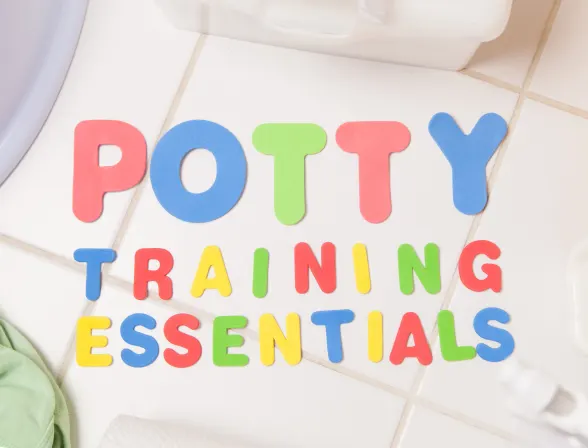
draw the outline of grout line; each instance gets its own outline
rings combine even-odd
[[[398,448],[406,431],[410,417],[414,409],[417,404],[421,405],[425,401],[418,395],[424,382],[427,371],[427,367],[419,366],[409,393],[409,397],[405,404],[391,444],[391,448]],[[489,194],[491,190],[491,181],[495,172],[497,172],[500,166],[511,137],[518,121],[524,100],[524,95],[521,93],[515,105],[509,124],[509,134],[498,151],[495,162],[490,173],[488,184]],[[442,301],[440,309],[449,309],[451,301],[457,289],[459,277],[457,264],[456,265],[446,292]],[[479,227],[484,211],[474,218],[465,239],[463,246],[464,247],[473,239]],[[432,350],[436,347],[438,336],[438,328],[436,322],[428,337]],[[481,427],[478,423],[475,427]],[[496,431],[491,431],[494,435]]]
[[[75,270],[79,272],[83,272],[83,266],[73,260],[61,255],[54,253],[42,248],[33,245],[27,242],[15,238],[5,234],[0,234],[0,243],[20,250],[26,253],[36,256],[49,262],[50,264]]]
[[[552,108],[557,109],[570,114],[576,116],[586,119],[588,119],[588,111],[564,103],[536,93],[532,92],[527,92],[526,95],[528,99],[541,103]]]
[[[489,76],[467,69],[465,69],[460,72],[465,76],[473,78],[502,89],[521,94],[527,99],[531,100],[580,118],[588,119],[588,110],[583,109],[551,98],[532,91],[523,91],[522,88]]]
[[[158,135],[156,142],[160,140],[163,135],[169,130],[174,119],[185,91],[192,76],[196,65],[201,53],[207,39],[207,35],[200,35],[197,41],[192,54],[177,90],[165,120]],[[128,229],[133,215],[136,210],[139,200],[147,182],[147,174],[135,191],[112,244],[112,248],[116,251],[121,247],[125,234]]]
[[[484,82],[492,85],[496,87],[510,91],[516,93],[520,93],[523,89],[520,87],[515,85],[499,79],[476,71],[468,68],[464,68],[459,72],[464,75]]]
[[[502,165],[503,160],[521,115],[526,93],[530,86],[547,43],[562,0],[556,0],[547,20],[521,90],[509,123],[509,133],[497,153],[495,162],[491,169],[488,179],[488,192],[489,198],[497,175]],[[404,406],[390,446],[392,448],[399,448],[415,406],[419,401],[419,393],[424,382],[427,369],[421,366],[418,371],[409,392],[409,397]],[[442,309],[448,309],[457,290],[458,278],[458,270],[456,266],[442,304]],[[473,220],[465,242],[466,246],[473,239],[479,228],[486,210],[477,215]],[[438,339],[438,328],[436,322],[429,339],[431,346],[436,346]],[[487,82],[491,77],[486,77]]]
[[[561,0],[555,0],[554,4],[546,21],[544,29],[541,35],[533,58],[523,85],[523,92],[527,92],[529,89],[536,71],[538,67],[547,43],[551,34],[552,29],[558,14],[561,4]]]
[[[460,412],[445,407],[436,403],[420,397],[416,397],[416,404],[430,411],[432,411],[450,418],[487,433],[495,436],[512,443],[517,444],[521,443],[521,440],[508,431],[500,428],[489,425],[485,421],[478,420]]]
[[[179,107],[182,98],[188,84],[206,41],[206,35],[200,35],[197,40],[188,63],[161,128],[156,141],[156,143],[169,128]],[[117,232],[111,246],[113,250],[118,251],[121,245],[144,188],[146,184],[147,174],[136,188]],[[59,367],[56,377],[57,384],[61,385],[73,360],[75,352],[75,340],[76,334],[75,327],[68,339],[67,348]],[[80,317],[92,315],[97,305],[97,301],[88,301],[82,312]],[[113,264],[109,264],[104,269],[102,275],[104,286],[106,280],[113,279],[110,273]]]

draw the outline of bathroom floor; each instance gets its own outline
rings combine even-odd
[[[494,305],[510,312],[517,355],[567,385],[587,390],[588,363],[572,344],[572,303],[566,292],[565,265],[571,249],[588,236],[588,175],[588,90],[585,84],[588,74],[588,1],[517,0],[509,29],[498,41],[485,45],[464,73],[450,73],[316,55],[173,30],[151,3],[141,0],[91,0],[82,37],[66,83],[47,123],[23,162],[0,191],[0,313],[30,336],[62,382],[76,417],[75,436],[81,448],[95,447],[109,422],[120,413],[150,418],[186,420],[267,447],[325,447],[418,448],[432,445],[487,448],[524,446],[497,382],[499,366],[480,361],[446,364],[435,348],[433,364],[428,369],[408,361],[401,366],[367,361],[366,322],[369,311],[381,310],[385,320],[385,350],[390,350],[401,316],[409,310],[419,313],[428,332],[434,334],[436,312],[441,306],[455,311],[459,342],[477,344],[471,321],[477,310]],[[210,226],[182,224],[159,206],[148,180],[139,188],[106,197],[104,215],[94,224],[83,224],[74,217],[71,204],[73,129],[80,120],[115,119],[131,123],[143,133],[151,150],[161,134],[177,123],[198,118],[219,122],[241,140],[248,159],[248,182],[244,197],[231,213]],[[391,166],[393,215],[378,227],[363,222],[358,214],[356,170],[353,158],[339,150],[333,140],[307,169],[307,216],[297,227],[279,225],[272,212],[272,160],[255,152],[250,143],[254,127],[270,120],[320,123],[330,137],[345,120],[401,120],[412,132],[412,145],[405,153],[393,156]],[[428,134],[429,118],[439,111],[450,112],[467,131],[483,113],[496,112],[510,121],[510,134],[488,168],[490,197],[486,212],[475,217],[461,215],[452,204],[450,167]],[[203,323],[197,334],[203,346],[203,360],[189,369],[172,369],[160,359],[147,369],[133,369],[123,364],[119,355],[122,345],[116,324],[134,312],[149,313],[162,323],[177,311],[195,314]],[[318,247],[323,241],[334,241],[340,254],[337,292],[326,296],[315,288],[301,298],[291,283],[293,246],[302,240]],[[255,330],[258,318],[265,311],[281,317],[292,311],[301,315],[305,360],[291,368],[279,358],[272,368],[261,366]],[[502,293],[470,293],[460,282],[455,268],[463,245],[475,239],[488,239],[500,246],[504,285]],[[174,299],[165,303],[157,298],[140,302],[132,297],[134,251],[144,247],[164,247],[174,255]],[[396,249],[407,242],[420,251],[431,241],[441,250],[442,293],[429,296],[420,285],[411,297],[401,294],[396,275]],[[251,357],[248,367],[225,369],[211,365],[211,322],[215,315],[245,314],[251,322],[242,351]],[[113,320],[108,350],[115,358],[112,366],[100,369],[82,368],[75,363],[74,330],[78,317],[89,314],[108,316]],[[189,289],[204,246],[221,246],[233,288],[232,297],[191,298]],[[327,359],[324,332],[309,323],[314,310],[353,308],[357,320],[343,329],[344,362],[332,365]],[[103,275],[104,291],[98,302],[86,301],[84,267],[73,261],[73,251],[81,247],[114,248],[119,256]],[[262,300],[252,298],[250,265],[255,247],[267,247],[271,254],[270,296]],[[182,172],[188,189],[203,191],[213,182],[210,156],[197,151],[188,157]],[[355,293],[351,248],[360,239],[369,249],[373,291],[365,297]],[[101,164],[115,164],[121,156],[116,148],[106,147],[101,151]]]

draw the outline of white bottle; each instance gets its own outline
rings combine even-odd
[[[588,401],[584,395],[566,390],[558,385],[552,380],[538,371],[523,366],[513,358],[504,363],[501,379],[509,394],[510,404],[514,411],[522,417],[533,422],[547,425],[567,435],[573,446],[582,447],[588,447]]]

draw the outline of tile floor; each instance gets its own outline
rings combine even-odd
[[[150,3],[139,0],[91,0],[83,35],[71,71],[51,116],[21,166],[0,189],[0,313],[21,328],[35,343],[63,384],[76,416],[75,437],[79,448],[95,448],[108,422],[120,412],[146,417],[184,419],[268,447],[320,447],[418,448],[429,445],[520,448],[526,446],[508,412],[496,378],[499,367],[480,362],[453,364],[437,362],[425,369],[410,361],[399,367],[367,362],[365,316],[374,309],[382,310],[386,319],[385,346],[390,348],[402,313],[416,311],[434,336],[435,314],[441,306],[456,311],[459,340],[476,342],[470,321],[477,310],[492,304],[510,311],[518,356],[543,369],[564,383],[587,391],[588,362],[572,347],[570,298],[565,294],[565,263],[570,249],[588,236],[588,214],[582,206],[588,187],[582,143],[588,141],[588,96],[581,83],[588,71],[586,52],[588,7],[584,0],[516,0],[509,30],[498,40],[483,46],[465,73],[448,73],[311,54],[174,31]],[[148,180],[139,189],[106,196],[104,215],[94,224],[80,224],[71,212],[72,144],[74,126],[83,119],[120,119],[140,128],[152,149],[162,132],[185,120],[203,118],[224,124],[242,141],[248,161],[248,184],[243,198],[232,212],[212,225],[194,226],[171,217],[158,205]],[[404,122],[412,132],[412,146],[391,163],[393,216],[379,227],[364,223],[357,210],[356,162],[332,142],[307,165],[307,216],[298,226],[285,228],[273,217],[272,160],[256,152],[250,142],[255,125],[269,121],[303,121],[319,123],[331,136],[343,120],[396,119]],[[72,339],[77,318],[83,314],[110,315],[114,329],[126,315],[142,310],[162,320],[179,310],[201,317],[200,341],[208,348],[211,320],[216,315],[245,313],[252,323],[243,349],[252,359],[247,369],[215,369],[207,358],[190,370],[174,370],[159,362],[146,369],[132,370],[117,360],[109,369],[82,369],[73,360]],[[488,170],[492,195],[485,213],[471,218],[456,212],[451,199],[450,168],[428,135],[427,124],[434,112],[449,111],[468,130],[482,114],[493,110],[510,121],[510,135]],[[293,369],[279,361],[270,369],[260,367],[255,330],[258,315],[269,311],[281,319],[290,311],[302,315],[305,360]],[[291,246],[302,240],[318,247],[325,239],[336,243],[339,253],[338,292],[326,297],[314,288],[302,300],[292,288]],[[462,247],[472,239],[489,239],[501,246],[505,288],[501,294],[471,294],[456,281],[455,266]],[[163,247],[174,253],[174,300],[137,302],[131,295],[134,252],[141,247]],[[441,248],[442,292],[431,296],[420,288],[411,297],[399,293],[395,249],[404,242],[420,248],[433,241]],[[210,295],[195,300],[188,291],[203,247],[213,244],[221,246],[234,291],[229,300]],[[337,307],[354,309],[357,320],[343,330],[345,359],[339,366],[327,362],[323,331],[304,323],[312,311]],[[115,247],[119,257],[104,276],[105,291],[96,304],[85,302],[83,269],[71,260],[78,247]],[[253,250],[267,246],[272,256],[271,292],[265,300],[254,299],[249,292]],[[369,296],[354,295],[351,248],[359,239],[368,246],[373,288]],[[182,172],[188,189],[205,190],[213,181],[214,160],[196,151],[188,156]],[[106,148],[100,162],[113,165],[120,156],[116,149]],[[110,353],[123,345],[112,332]],[[327,178],[320,176],[334,166],[338,169]]]

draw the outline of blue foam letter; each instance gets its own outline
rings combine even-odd
[[[100,297],[101,289],[101,272],[103,263],[112,263],[116,258],[116,252],[111,249],[95,249],[89,248],[85,249],[81,248],[74,251],[74,259],[79,262],[83,262],[87,263],[86,276],[86,297],[88,300],[95,301]]]
[[[438,113],[431,120],[429,126],[429,132],[449,162],[452,168],[453,188],[453,199],[455,207],[461,212],[467,215],[474,215],[479,213],[486,207],[488,196],[486,174],[486,167],[489,161],[507,134],[508,124],[501,116],[491,113],[482,116],[469,135],[465,135],[452,117],[446,113]]]
[[[144,352],[139,354],[129,349],[123,349],[121,352],[121,357],[124,363],[131,367],[140,368],[145,367],[153,363],[157,358],[159,354],[159,346],[155,338],[140,332],[136,331],[136,327],[140,326],[152,330],[156,328],[156,320],[152,317],[146,314],[137,313],[128,316],[122,323],[120,329],[121,336],[124,341],[131,345],[143,348]]]
[[[500,344],[498,348],[493,348],[485,344],[481,343],[477,345],[476,350],[477,354],[483,359],[488,362],[500,362],[506,359],[513,353],[515,345],[512,335],[506,330],[489,325],[489,321],[495,321],[505,325],[510,321],[510,317],[507,312],[499,308],[487,308],[480,311],[474,318],[474,329],[477,334],[484,339]]]
[[[327,350],[329,361],[333,363],[337,363],[341,362],[343,358],[343,354],[341,332],[341,325],[352,322],[355,316],[354,312],[350,310],[331,310],[327,311],[320,311],[314,312],[311,316],[312,323],[316,325],[325,325],[327,344]]]
[[[205,223],[213,221],[227,214],[238,202],[245,187],[247,170],[245,154],[240,143],[230,131],[218,124],[203,120],[194,120],[182,123],[169,130],[158,143],[153,153],[150,171],[151,182],[155,195],[163,208],[178,219],[192,223]],[[205,149],[211,152],[216,159],[217,173],[216,178],[211,188],[204,193],[191,193],[184,188],[180,173],[181,164],[186,155],[194,149]]]

